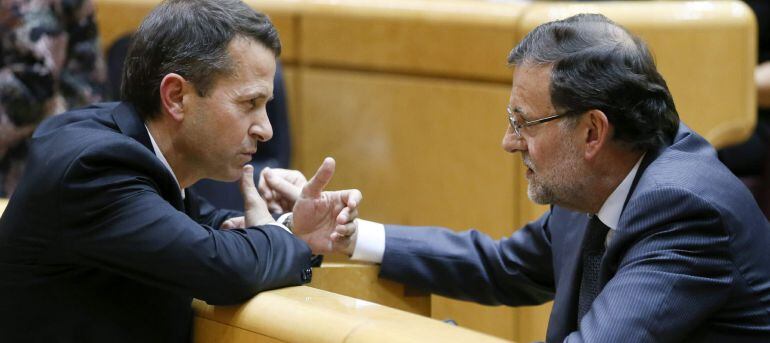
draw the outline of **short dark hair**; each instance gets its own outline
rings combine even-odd
[[[540,25],[527,35],[511,52],[508,58],[509,65],[552,65],[550,90],[552,103],[557,110],[579,112],[597,109],[604,112],[615,129],[614,139],[635,150],[649,151],[672,142],[679,125],[679,116],[666,83],[657,70],[654,60],[644,42],[621,26],[599,14],[581,14]]]
[[[281,45],[277,31],[268,18],[263,14],[255,11],[239,0],[166,0],[154,9],[144,20],[135,34],[124,65],[121,92],[122,99],[133,104],[140,116],[146,120],[160,113],[160,84],[164,76],[170,73],[177,73],[192,83],[200,96],[205,96],[218,77],[231,74],[233,66],[227,49],[230,42],[237,36],[253,39],[272,51],[276,58],[280,55]]]

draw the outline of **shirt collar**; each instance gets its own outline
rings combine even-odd
[[[623,205],[630,191],[631,186],[644,156],[644,153],[639,159],[631,170],[619,185],[615,189],[606,200],[597,214],[602,223],[612,230],[616,230],[623,207]]]
[[[145,127],[149,136],[154,152],[156,156],[162,163],[172,175],[180,191],[182,199],[185,199],[185,193],[179,184],[178,180],[172,169],[162,153],[161,149],[159,147],[153,137],[149,129],[145,124]]]

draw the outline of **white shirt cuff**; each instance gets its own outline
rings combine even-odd
[[[356,244],[351,259],[359,261],[377,263],[381,263],[382,261],[385,248],[385,230],[383,224],[360,219],[356,219],[358,222],[358,230]]]
[[[283,223],[285,223],[287,219],[292,213],[290,211],[289,213],[285,213],[279,217],[277,221],[272,223],[268,223],[268,225],[272,225],[277,226],[285,230],[291,234],[293,234],[291,230],[286,227]]]

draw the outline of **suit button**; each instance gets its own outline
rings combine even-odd
[[[308,283],[311,281],[312,277],[312,272],[311,268],[307,268],[302,272],[301,276],[303,283]]]

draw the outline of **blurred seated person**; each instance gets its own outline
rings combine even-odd
[[[39,122],[48,117],[66,110],[102,100],[105,88],[106,73],[94,19],[94,8],[91,0],[75,1],[52,0],[48,1],[16,0],[0,0],[0,197],[11,197],[23,172],[28,150],[29,138]]]
[[[755,71],[755,80],[757,87],[758,118],[755,130],[748,140],[740,144],[719,150],[719,159],[736,175],[742,178],[760,178],[757,182],[766,183],[770,180],[765,175],[770,176],[770,171],[766,170],[768,163],[768,151],[770,147],[770,2],[763,0],[744,0],[752,9],[756,15],[758,26],[758,65]],[[767,214],[767,208],[770,204],[763,203],[762,194],[758,194],[761,189],[770,187],[770,183],[750,185],[755,196],[761,196],[758,200]]]

